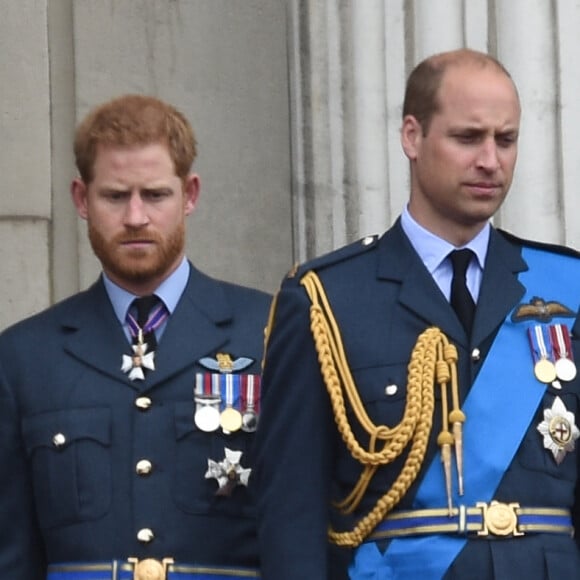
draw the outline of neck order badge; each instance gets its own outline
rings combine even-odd
[[[153,295],[136,298],[133,303],[137,313],[137,319],[129,312],[126,316],[133,342],[132,346],[133,356],[123,355],[121,370],[127,372],[130,380],[144,380],[145,376],[144,369],[155,370],[154,357],[154,350],[157,345],[155,330],[168,318],[169,314],[162,301]]]

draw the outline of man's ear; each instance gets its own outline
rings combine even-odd
[[[184,185],[184,205],[185,215],[192,213],[195,208],[200,192],[200,179],[198,175],[192,172],[187,178]]]
[[[403,120],[401,131],[401,144],[405,154],[411,161],[417,158],[418,152],[423,136],[421,125],[413,115],[406,115]]]
[[[77,213],[81,218],[86,220],[88,217],[88,204],[87,199],[88,187],[82,179],[77,177],[71,182],[71,194]]]

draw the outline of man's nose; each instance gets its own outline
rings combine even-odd
[[[133,227],[140,227],[147,224],[149,220],[146,205],[139,192],[136,191],[131,193],[126,206],[124,220],[125,225]]]
[[[478,166],[489,171],[496,170],[500,165],[499,161],[498,148],[497,144],[493,138],[489,138],[483,142],[478,152],[478,156],[477,160]]]

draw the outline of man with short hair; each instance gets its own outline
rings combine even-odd
[[[196,208],[201,180],[191,169],[197,151],[193,132],[186,118],[172,106],[151,96],[125,95],[93,109],[77,128],[74,147],[79,176],[72,183],[72,197],[79,216],[87,221],[91,245],[104,272],[92,287],[4,331],[0,336],[0,578],[15,580],[93,580],[156,579],[189,580],[257,577],[258,560],[254,510],[247,489],[251,469],[249,451],[260,407],[260,365],[269,298],[265,293],[210,278],[195,268],[184,256],[185,218]]]
[[[565,248],[523,241],[492,227],[489,222],[507,196],[515,168],[520,121],[520,101],[512,79],[503,66],[489,55],[466,49],[437,54],[421,62],[409,76],[403,109],[401,144],[410,164],[410,199],[399,220],[381,237],[369,237],[298,267],[283,283],[269,329],[265,358],[261,424],[256,441],[255,485],[264,580],[335,579],[327,541],[353,551],[348,573],[351,579],[457,580],[525,578],[529,580],[576,577],[580,568],[578,541],[571,536],[580,511],[579,458],[576,442],[579,435],[580,385],[575,362],[580,360],[580,263],[578,253]]]

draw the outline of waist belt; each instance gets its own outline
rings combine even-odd
[[[162,560],[129,558],[128,560],[115,560],[108,562],[83,562],[50,564],[48,567],[47,580],[227,580],[260,578],[257,570],[245,568],[218,567],[199,565],[175,564],[172,558],[166,558]]]
[[[393,512],[379,524],[368,538],[368,541],[418,535],[441,534],[474,535],[476,537],[496,538],[522,536],[528,533],[551,533],[571,535],[573,531],[570,511],[565,509],[542,507],[522,507],[517,503],[504,503],[493,501],[489,503],[478,502],[474,507],[461,506],[453,509],[450,514],[448,509],[425,509]]]

